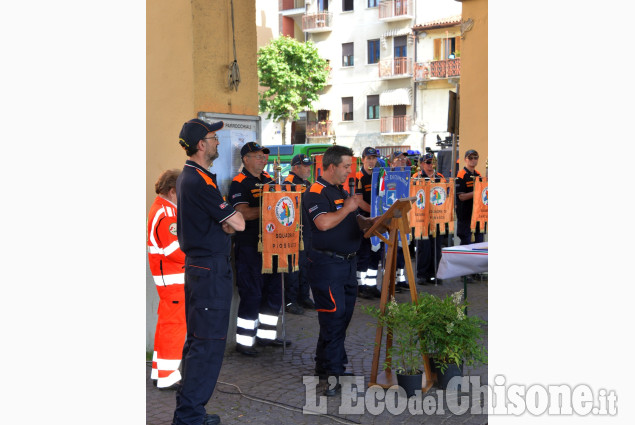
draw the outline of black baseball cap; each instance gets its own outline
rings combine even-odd
[[[392,158],[395,158],[401,155],[408,156],[408,154],[409,153],[400,151],[396,151],[392,153]]]
[[[221,121],[213,123],[208,123],[199,119],[193,119],[183,124],[183,126],[179,135],[179,142],[184,149],[187,149],[194,146],[210,132],[214,132],[223,128],[225,122]]]
[[[298,154],[293,157],[291,162],[291,166],[300,165],[312,165],[313,163],[310,157],[303,154]]]
[[[241,158],[244,157],[247,153],[254,152],[262,151],[265,154],[269,154],[270,150],[269,149],[262,146],[255,142],[247,142],[241,149]]]
[[[466,151],[464,158],[466,158],[470,155],[477,155],[478,157],[478,152],[476,150],[470,149],[471,150]]]
[[[380,154],[378,150],[372,147],[365,147],[362,153],[362,157],[373,156],[380,156]]]
[[[434,154],[432,153],[426,153],[420,157],[420,161],[431,160],[429,159],[434,159]]]

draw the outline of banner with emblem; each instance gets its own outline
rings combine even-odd
[[[428,194],[430,193],[430,181],[423,179],[412,179],[410,187],[410,197],[414,197],[415,201],[410,211],[410,225],[413,229],[415,239],[427,239],[429,234],[430,214],[430,203]]]
[[[410,197],[410,180],[411,178],[410,167],[403,167],[399,169],[393,170],[386,168],[377,167],[373,169],[372,179],[371,204],[371,217],[375,217],[383,215],[397,199]],[[381,241],[377,236],[371,236],[371,244],[377,246]]]
[[[449,183],[440,183],[430,182],[430,235],[435,238],[437,234],[446,235],[446,223],[448,228],[449,233],[454,233],[454,179],[452,178]]]
[[[350,195],[354,195],[354,186],[351,194],[351,185],[348,183],[353,183],[356,181],[358,168],[357,162],[358,162],[356,157],[352,157],[352,162],[351,171],[347,178],[347,182],[343,184],[344,190]],[[312,156],[315,162],[314,175],[314,180],[312,181],[317,181],[317,178],[322,176],[323,172],[323,154]]]
[[[476,176],[474,183],[473,210],[471,220],[472,241],[474,241],[474,235],[476,232],[477,223],[480,223],[479,229],[481,233],[486,233],[486,226],[488,222],[488,177],[480,177]]]
[[[295,191],[295,185],[279,185],[267,184],[262,186],[261,217],[261,240],[258,245],[263,257],[262,273],[273,273],[273,257],[278,256],[278,272],[287,272],[290,263],[293,271],[298,271],[298,254],[301,247],[300,227],[301,215],[301,191]]]

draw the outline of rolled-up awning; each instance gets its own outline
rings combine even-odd
[[[398,88],[400,89],[388,90],[380,93],[379,98],[379,106],[405,105],[411,105],[412,92],[411,88]]]
[[[402,28],[400,29],[393,29],[388,31],[380,36],[380,41],[384,49],[387,47],[386,38],[390,37],[394,37],[406,35],[412,35],[412,28]],[[409,45],[412,45],[413,37],[408,37],[407,40]]]

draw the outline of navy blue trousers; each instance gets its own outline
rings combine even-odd
[[[316,369],[321,369],[330,375],[341,375],[345,370],[345,366],[348,362],[345,347],[346,331],[353,314],[357,293],[356,271],[357,267],[356,257],[346,260],[336,258],[312,251],[310,260],[309,273],[309,282],[314,296],[320,329],[316,349]]]
[[[308,260],[307,251],[299,251],[298,263],[300,268],[298,271],[286,273],[284,274],[285,296],[285,302],[288,303],[296,302],[310,298],[309,285],[307,277],[308,273]]]
[[[225,348],[232,294],[233,277],[229,257],[200,257],[196,258],[186,257],[185,268],[185,308],[187,331],[187,336],[182,355],[182,377],[181,384],[176,396],[176,408],[174,414],[174,423],[178,425],[200,425],[206,413],[205,406],[212,395],[220,372]]]
[[[484,234],[479,232],[480,228],[480,223],[477,223],[477,225],[474,242],[471,241],[471,230],[470,228],[471,224],[469,221],[463,222],[457,220],[457,229],[456,233],[460,240],[460,245],[468,245],[474,243],[479,243],[484,241]]]
[[[235,243],[235,249],[236,281],[240,299],[237,315],[241,319],[254,320],[258,319],[260,313],[272,316],[278,316],[282,303],[282,282],[280,273],[262,273],[262,254],[258,252],[256,246]],[[257,329],[243,331],[239,327],[236,332],[251,337],[256,335]],[[260,323],[259,329],[275,330],[277,326]],[[274,257],[273,266],[275,272],[277,269],[277,258]]]
[[[429,239],[416,240],[417,256],[417,277],[423,279],[433,277],[435,277],[437,268],[441,258],[442,244],[442,238],[448,236],[434,237],[429,236]],[[435,261],[435,248],[436,250],[436,264]]]

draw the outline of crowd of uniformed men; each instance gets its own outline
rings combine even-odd
[[[281,346],[285,343],[277,337],[278,317],[282,307],[282,272],[285,276],[285,308],[289,313],[302,314],[304,308],[317,309],[319,329],[315,358],[315,373],[322,378],[348,375],[345,337],[357,297],[380,298],[377,279],[382,260],[383,246],[374,246],[362,235],[375,221],[370,215],[372,169],[377,165],[380,155],[376,149],[367,146],[362,153],[362,169],[357,174],[354,197],[342,188],[352,170],[354,153],[350,148],[334,145],[323,154],[322,173],[312,185],[308,181],[313,163],[310,157],[298,155],[291,160],[292,169],[284,183],[296,185],[302,193],[302,233],[305,249],[299,255],[299,271],[277,269],[274,256],[274,273],[262,274],[262,254],[258,252],[261,185],[275,182],[265,170],[269,150],[252,141],[241,148],[242,170],[232,181],[226,199],[219,191],[215,175],[208,170],[218,156],[218,131],[223,128],[223,122],[211,123],[194,119],[183,124],[178,141],[188,157],[183,170],[168,170],[161,174],[155,186],[157,195],[148,219],[148,251],[150,266],[160,298],[151,376],[158,388],[177,389],[173,425],[219,424],[221,418],[204,410],[213,392],[221,367],[227,334],[234,276],[230,261],[231,240],[233,235],[237,287],[240,297],[236,325],[236,351],[248,356],[258,356],[257,346]],[[458,234],[463,245],[469,243],[473,183],[471,175],[480,175],[475,169],[479,156],[473,149],[465,154],[466,167],[457,174],[457,198]],[[416,248],[417,284],[434,283],[442,244],[439,237],[415,241]],[[434,170],[434,154],[428,153],[417,159],[421,170],[416,177],[445,181],[445,177]],[[403,254],[400,248],[397,261],[397,291],[407,286]],[[409,167],[408,153],[394,152],[390,159],[392,168]],[[324,391],[327,396],[336,395],[340,389],[339,383]]]

